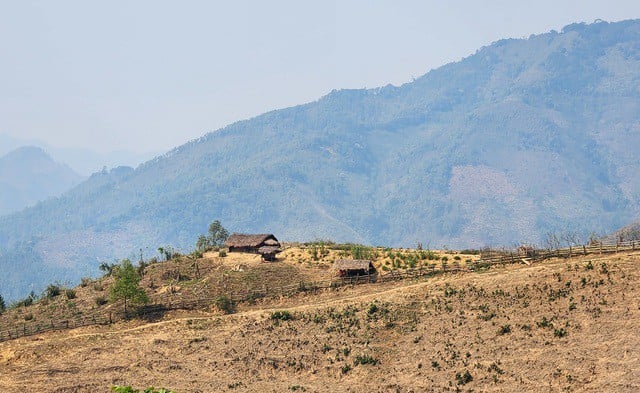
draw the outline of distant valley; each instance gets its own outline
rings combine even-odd
[[[232,232],[273,232],[282,240],[332,239],[376,245],[450,247],[510,246],[521,242],[539,244],[546,233],[575,232],[584,240],[590,232],[609,233],[640,217],[640,165],[636,151],[640,143],[640,20],[614,23],[573,24],[558,32],[495,42],[460,61],[442,66],[405,85],[371,89],[334,91],[314,102],[271,112],[220,129],[133,168],[121,167],[96,173],[61,197],[47,200],[17,214],[0,218],[0,268],[9,274],[0,277],[0,291],[9,298],[23,295],[31,289],[40,291],[49,280],[78,280],[81,275],[95,274],[98,263],[144,252],[147,256],[163,245],[189,250],[214,218],[221,220]]]

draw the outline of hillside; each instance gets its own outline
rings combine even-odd
[[[403,392],[418,391],[530,391],[633,392],[639,390],[639,346],[632,332],[640,328],[640,263],[640,252],[604,256],[592,255],[533,264],[508,265],[478,272],[439,275],[425,279],[368,284],[307,293],[243,304],[231,315],[201,310],[172,312],[159,321],[137,321],[48,333],[0,343],[0,389],[7,392],[40,391],[76,392],[81,391],[106,392],[113,383],[137,387],[164,386],[180,392],[211,391]],[[267,266],[277,269],[303,269],[322,272],[322,263],[296,262],[299,251],[294,251],[284,260],[271,264],[254,264],[253,257],[229,261],[229,266],[242,261],[249,269]],[[214,257],[201,267],[217,263]]]
[[[271,112],[210,133],[134,169],[124,167],[96,174],[64,196],[0,220],[0,269],[12,272],[10,277],[0,277],[0,291],[10,297],[21,296],[31,288],[40,291],[45,283],[34,271],[63,280],[77,280],[80,275],[95,274],[98,262],[131,255],[142,248],[147,255],[163,244],[188,249],[214,218],[238,232],[272,232],[285,241],[321,239],[411,247],[418,242],[439,247],[477,247],[540,242],[546,232],[608,233],[639,217],[640,203],[636,147],[640,145],[640,99],[640,20],[615,23],[574,24],[558,32],[494,42],[459,62],[448,64],[404,85],[371,89],[334,91],[314,102]]]
[[[51,197],[58,196],[81,182],[84,178],[65,165],[55,162],[45,151],[36,147],[27,146],[13,150],[0,158],[0,216],[16,212]]]

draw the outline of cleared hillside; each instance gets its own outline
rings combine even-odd
[[[111,384],[130,384],[137,387],[166,386],[181,392],[240,391],[376,392],[445,391],[602,391],[633,392],[640,390],[640,345],[634,334],[640,326],[640,253],[624,253],[605,257],[591,256],[526,265],[511,265],[482,272],[439,275],[425,280],[361,285],[242,305],[234,315],[203,312],[179,312],[153,323],[134,322],[51,333],[0,343],[0,390],[8,392],[34,391],[85,392],[106,392]]]

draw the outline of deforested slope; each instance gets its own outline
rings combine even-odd
[[[201,312],[168,316],[166,320],[149,323],[135,322],[44,334],[0,343],[0,388],[5,392],[36,391],[107,391],[111,385],[164,386],[180,392],[215,391],[399,392],[422,391],[537,391],[637,392],[640,369],[637,353],[640,348],[633,332],[640,328],[639,253],[545,261],[531,266],[513,265],[488,271],[441,275],[417,282],[406,281],[342,288],[241,306],[236,314],[224,315]]]

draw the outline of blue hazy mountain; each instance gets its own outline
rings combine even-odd
[[[27,146],[13,150],[0,158],[0,215],[16,212],[51,197],[58,196],[81,182],[84,178],[65,165],[54,161],[44,150],[36,147]]]
[[[273,232],[282,240],[310,240],[318,238],[397,246],[423,245],[461,247],[512,245],[519,242],[538,243],[547,232],[567,231],[607,233],[640,216],[640,162],[637,151],[640,146],[640,20],[614,23],[572,24],[557,32],[495,42],[462,60],[431,71],[408,84],[371,89],[334,91],[314,102],[271,112],[218,129],[135,168],[122,167],[97,173],[66,194],[0,220],[0,267],[11,274],[0,277],[0,291],[12,297],[42,286],[54,278],[76,280],[80,275],[94,273],[99,261],[128,256],[141,249],[148,257],[159,246],[192,248],[198,233],[204,233],[209,223],[217,218],[233,232]]]
[[[38,140],[15,138],[5,134],[0,134],[0,155],[6,154],[20,147],[29,146],[33,146],[38,147],[46,151],[55,161],[64,163],[76,172],[83,176],[88,176],[93,173],[101,170],[105,167],[110,168],[123,165],[135,167],[141,163],[150,159],[159,154],[158,152],[136,153],[131,151],[119,150],[102,153],[90,149],[57,147]]]

